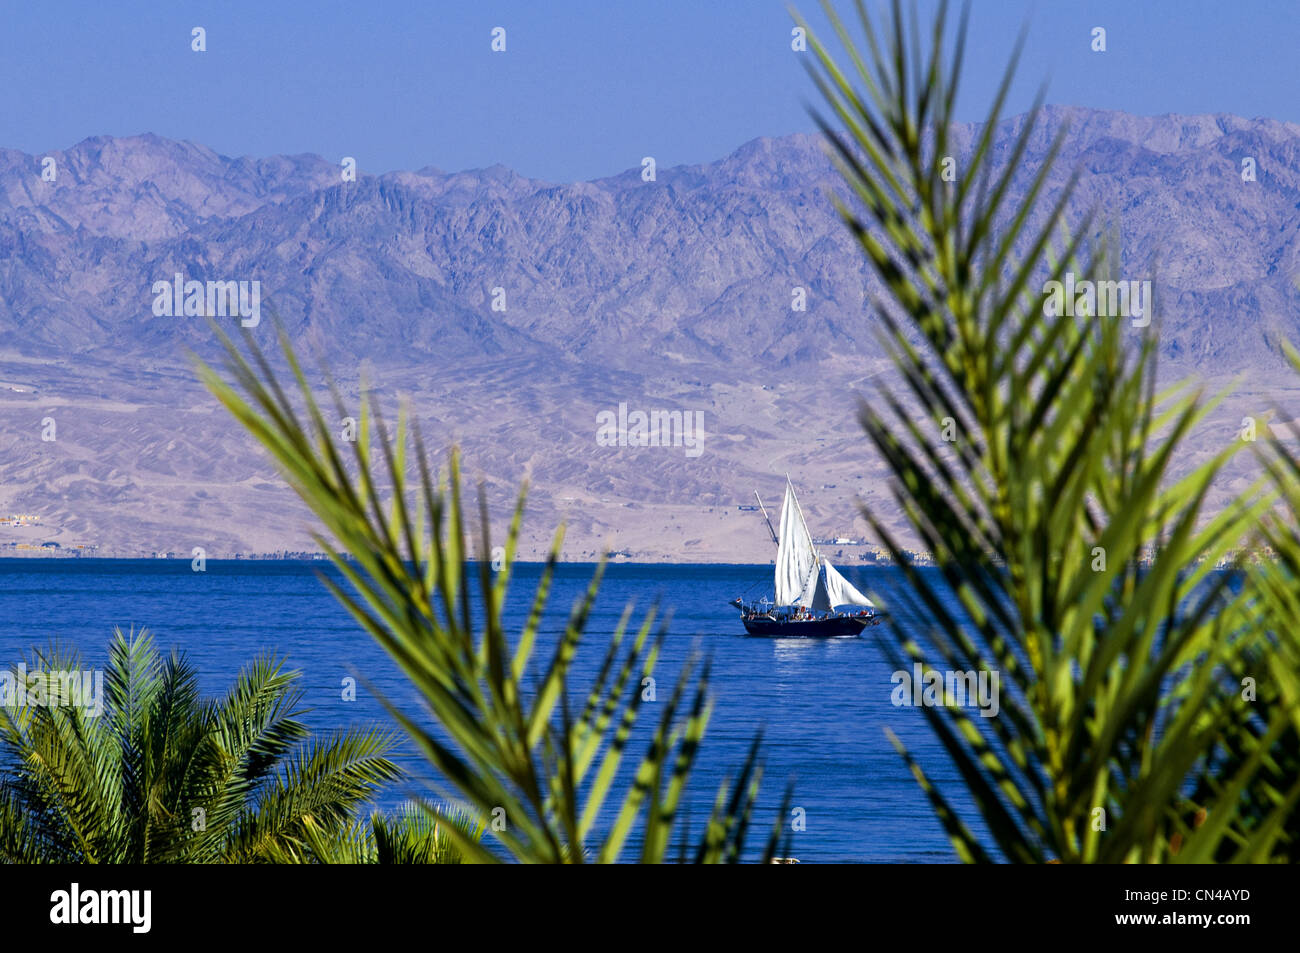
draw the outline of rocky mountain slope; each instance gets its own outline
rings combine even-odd
[[[502,506],[520,479],[532,475],[537,547],[554,521],[568,519],[572,559],[610,547],[644,558],[767,559],[765,531],[734,508],[756,487],[775,495],[786,471],[807,489],[809,508],[828,534],[854,534],[853,495],[884,499],[877,468],[852,422],[855,398],[878,372],[868,272],[826,196],[839,184],[817,138],[757,139],[716,163],[660,170],[646,182],[637,169],[599,181],[560,185],[527,179],[501,167],[450,174],[429,168],[343,182],[338,164],[315,156],[230,159],[198,145],[145,136],[89,139],[51,157],[58,176],[45,182],[42,157],[0,149],[0,512],[40,513],[39,527],[0,528],[0,541],[92,543],[123,554],[207,547],[210,553],[305,548],[305,521],[261,456],[192,383],[185,352],[215,353],[205,318],[154,314],[155,281],[259,281],[263,322],[253,333],[269,342],[274,312],[305,351],[320,355],[352,387],[364,363],[389,398],[408,397],[442,446],[459,442]],[[1161,349],[1170,373],[1213,377],[1250,371],[1250,383],[1210,424],[1206,448],[1233,434],[1242,415],[1289,395],[1293,383],[1276,356],[1279,336],[1300,342],[1300,126],[1226,116],[1158,117],[1051,107],[1022,168],[1027,183],[1062,123],[1070,129],[1053,189],[1076,164],[1082,175],[1076,205],[1120,229],[1125,279],[1152,279],[1161,316]],[[606,447],[596,441],[598,413],[632,408],[702,412],[708,437],[699,456],[675,447]],[[1019,117],[998,130],[998,155],[1006,160]],[[959,129],[959,165],[978,130]],[[41,440],[44,419],[57,420],[57,440]],[[791,309],[795,288],[806,289],[806,311]],[[1246,158],[1254,160],[1256,182],[1241,179]]]

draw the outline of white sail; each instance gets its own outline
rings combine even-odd
[[[814,577],[817,573],[817,556],[791,484],[787,480],[787,487],[781,513],[775,576],[775,597],[777,605],[809,605],[812,595]]]
[[[823,558],[821,562],[821,570],[818,574],[815,593],[812,603],[813,608],[822,611],[829,611],[838,606],[845,605],[854,605],[868,607],[873,607],[873,603],[858,590],[827,561]]]

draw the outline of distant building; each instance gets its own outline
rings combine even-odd
[[[11,514],[6,516],[0,516],[0,525],[9,525],[16,526],[33,525],[39,522],[40,518],[37,514]]]

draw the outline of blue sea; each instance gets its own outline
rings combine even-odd
[[[770,566],[610,565],[570,681],[574,697],[584,699],[610,634],[628,602],[641,611],[657,601],[673,615],[657,674],[658,697],[665,700],[682,663],[694,649],[712,657],[715,708],[686,797],[692,841],[697,840],[721,782],[740,768],[757,729],[764,730],[762,792],[747,852],[760,851],[790,781],[804,829],[791,834],[789,853],[803,862],[954,862],[956,858],[920,789],[882,731],[890,726],[960,809],[968,804],[948,758],[928,728],[921,710],[891,704],[892,669],[876,638],[888,636],[884,625],[859,637],[825,640],[747,638],[728,600],[771,583]],[[311,726],[329,730],[356,723],[389,723],[385,710],[366,685],[423,718],[417,697],[387,655],[356,625],[320,582],[318,574],[333,571],[323,562],[210,560],[204,573],[192,572],[188,560],[43,559],[0,559],[0,660],[9,666],[51,642],[76,646],[88,666],[102,664],[113,626],[147,628],[163,650],[179,649],[197,666],[205,693],[223,693],[244,663],[260,654],[272,653],[300,672]],[[541,670],[572,606],[589,582],[594,565],[571,564],[560,567],[533,663]],[[849,567],[846,574],[890,609],[895,626],[910,627],[897,570]],[[516,567],[508,607],[512,618],[523,620],[542,567],[526,564]],[[646,705],[623,774],[625,786],[656,713]],[[407,748],[399,759],[417,776],[417,791],[430,772]],[[356,701],[343,701],[344,678],[358,681]],[[379,806],[392,807],[409,789],[387,791]],[[636,858],[631,841],[623,859]],[[981,829],[965,809],[966,822]]]

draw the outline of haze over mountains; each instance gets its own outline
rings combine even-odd
[[[0,149],[0,513],[38,513],[38,527],[0,527],[0,554],[11,541],[97,544],[103,554],[228,553],[307,549],[307,520],[262,455],[193,381],[185,350],[216,354],[205,318],[154,316],[155,281],[260,281],[264,320],[252,333],[269,346],[272,308],[301,348],[324,357],[353,394],[362,364],[386,398],[407,396],[436,446],[462,445],[470,475],[483,474],[498,508],[526,475],[533,481],[526,555],[538,556],[556,521],[569,522],[567,558],[588,558],[607,546],[646,559],[765,560],[771,555],[765,531],[752,515],[735,510],[756,489],[775,498],[786,471],[802,489],[814,534],[862,536],[853,498],[888,506],[884,484],[854,420],[854,406],[885,366],[877,355],[868,269],[826,195],[843,189],[815,136],[754,140],[713,164],[660,169],[650,183],[636,169],[599,181],[561,185],[526,179],[502,167],[451,174],[431,168],[372,177],[343,182],[338,163],[313,156],[229,159],[196,144],[145,136],[89,139],[52,156],[58,178],[42,180],[42,157]],[[1207,451],[1235,434],[1242,416],[1289,397],[1295,382],[1279,360],[1278,338],[1300,341],[1300,126],[1226,116],[1160,117],[1049,107],[1023,170],[1026,185],[1063,120],[1071,127],[1053,189],[1076,163],[1082,174],[1075,209],[1093,208],[1121,229],[1124,279],[1154,279],[1167,374],[1250,375],[1202,436]],[[706,437],[698,456],[677,447],[603,447],[596,439],[598,412],[634,409],[704,412]],[[1000,157],[1023,119],[998,129]],[[977,130],[959,130],[959,165]],[[806,289],[806,312],[791,309],[794,288]],[[1219,490],[1233,494],[1247,475],[1240,469]],[[44,419],[56,421],[57,439],[42,440]],[[1242,181],[1245,158],[1254,159],[1256,181]]]

